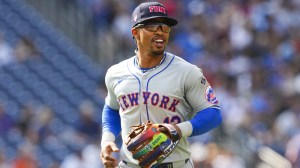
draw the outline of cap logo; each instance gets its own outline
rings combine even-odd
[[[160,12],[166,14],[167,14],[166,8],[165,8],[161,6],[150,6],[149,8],[149,12]]]
[[[138,21],[137,20],[137,16],[136,14],[133,18],[134,22]]]

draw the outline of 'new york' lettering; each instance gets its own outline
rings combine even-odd
[[[118,101],[122,111],[124,111],[132,107],[140,105],[139,104],[139,102],[141,102],[145,105],[150,105],[154,106],[167,110],[174,112],[176,111],[176,108],[180,101],[174,98],[168,97],[170,96],[161,95],[157,93],[145,92],[142,93],[142,97],[141,95],[140,97],[138,92],[134,93],[132,93],[125,95],[119,97]],[[141,97],[142,101],[138,101]]]

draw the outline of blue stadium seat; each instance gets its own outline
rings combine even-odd
[[[7,145],[6,146],[4,149],[5,154],[6,158],[8,161],[12,161],[15,157],[16,155],[17,157],[17,152],[16,148],[11,146]],[[7,144],[7,142],[5,143]]]
[[[23,140],[21,133],[21,132],[13,130],[12,128],[7,134],[6,136],[6,140],[12,145],[16,147],[18,147],[19,143],[20,145]]]
[[[38,165],[41,165],[38,167],[51,167],[51,165],[55,160],[55,158],[54,160],[52,156],[51,158],[51,155],[46,152],[48,151],[43,150],[45,149],[39,148],[38,147],[36,155],[37,157]]]

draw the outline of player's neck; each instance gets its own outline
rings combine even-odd
[[[141,55],[141,53],[137,53],[137,59],[138,65],[142,68],[152,68],[157,66],[161,64],[164,58],[164,54],[160,55],[149,55],[145,54]]]

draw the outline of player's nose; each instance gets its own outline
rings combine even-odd
[[[158,26],[157,31],[156,29],[155,34],[163,34],[162,27],[160,26]]]

